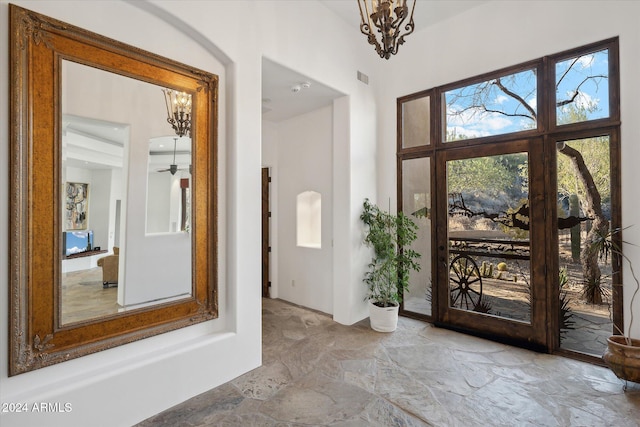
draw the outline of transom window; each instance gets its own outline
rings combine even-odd
[[[555,76],[556,116],[558,125],[585,121],[609,117],[609,49],[604,49],[599,51],[576,56],[557,62],[555,66]]]
[[[454,141],[462,139],[486,137],[537,128],[537,69],[529,69],[522,71],[504,75],[448,90],[443,94],[443,103],[446,108],[444,142]]]

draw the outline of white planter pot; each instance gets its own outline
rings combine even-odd
[[[370,301],[369,300],[370,324],[372,329],[379,332],[393,332],[397,328],[399,305],[399,303],[392,307],[381,307],[377,306]]]

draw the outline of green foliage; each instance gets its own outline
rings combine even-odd
[[[484,299],[482,299],[474,306],[473,311],[476,312],[480,313],[491,314],[492,306],[492,305],[488,300]]]
[[[374,249],[374,255],[368,266],[370,270],[365,273],[364,281],[368,287],[369,293],[367,298],[374,301],[381,306],[391,306],[401,302],[403,293],[408,289],[410,271],[420,271],[420,266],[417,262],[421,255],[409,247],[417,238],[417,225],[408,217],[401,212],[396,216],[383,211],[365,199],[363,206],[363,211],[360,218],[367,228],[364,243]]]
[[[464,193],[486,198],[498,199],[503,196],[510,198],[520,198],[524,189],[526,194],[528,175],[527,155],[522,153],[512,153],[512,154],[453,160],[447,162],[447,184],[449,193]]]
[[[568,104],[562,107],[558,115],[558,125],[589,121],[589,113],[591,113],[598,110],[598,104],[595,102],[590,102],[592,103],[578,105],[574,103]]]
[[[619,236],[624,229],[619,228],[607,230],[605,233],[596,232],[587,243],[587,250],[592,253],[598,253],[600,259],[606,262],[609,256],[615,255],[619,257],[623,260],[627,261],[635,287],[628,305],[633,308],[635,299],[640,291],[640,280],[637,276],[632,261],[623,251],[622,244],[633,245],[631,243],[624,241]],[[633,310],[631,310],[628,333],[626,334],[615,325],[614,326],[621,335],[625,336],[626,344],[631,346],[632,344],[630,333],[632,329],[634,318]]]
[[[592,176],[597,189],[600,194],[603,205],[610,204],[611,193],[610,176],[611,178],[610,165],[610,146],[608,137],[604,136],[578,140],[564,141],[570,146],[580,152],[589,171]],[[558,189],[559,193],[569,196],[576,193],[581,201],[585,200],[586,191],[578,177],[578,172],[573,166],[568,156],[558,156],[557,161],[558,165],[557,169]]]
[[[561,341],[569,330],[574,329],[575,322],[572,320],[573,314],[569,305],[570,300],[568,296],[568,292],[566,288],[568,284],[569,280],[566,268],[562,268],[559,272],[559,297],[560,305],[559,303],[560,335]]]
[[[589,277],[584,280],[581,296],[588,302],[596,304],[601,304],[609,295],[608,290],[604,287],[600,277]]]
[[[482,192],[492,195],[496,195],[505,188],[511,185],[513,181],[506,167],[498,161],[497,156],[448,161],[447,166],[447,179],[449,192],[462,192],[477,193]]]

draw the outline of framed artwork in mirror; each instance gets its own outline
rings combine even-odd
[[[85,230],[87,227],[88,203],[89,192],[87,183],[83,183],[67,182],[65,185],[65,230]]]
[[[10,5],[10,129],[9,264],[10,288],[9,311],[9,375],[16,375],[218,317],[217,284],[217,110],[218,76],[14,5]],[[145,228],[147,180],[150,154],[181,171],[169,182],[188,182],[189,199],[169,212],[178,232],[147,234]],[[185,138],[185,167],[175,161],[175,150],[150,144],[177,136],[167,119],[167,107],[161,91],[168,89],[180,92],[189,99],[187,119],[191,138]],[[100,308],[86,301],[103,300]],[[82,233],[82,245],[72,243]],[[76,310],[79,298],[85,304]]]

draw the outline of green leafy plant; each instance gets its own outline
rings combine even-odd
[[[374,255],[368,266],[369,270],[365,274],[364,281],[368,287],[367,299],[381,307],[395,306],[401,302],[403,293],[408,290],[410,271],[420,271],[420,265],[416,262],[420,257],[419,253],[410,248],[411,243],[417,239],[417,225],[408,217],[401,212],[396,216],[382,210],[365,198],[363,205],[363,211],[360,217],[366,227],[364,243],[373,249]]]
[[[562,340],[568,331],[574,329],[575,322],[572,320],[573,314],[569,305],[570,301],[568,294],[567,287],[569,283],[569,277],[566,268],[561,268],[559,272],[559,300],[560,338]]]
[[[632,309],[630,311],[630,319],[628,333],[626,334],[615,325],[614,326],[624,338],[628,346],[632,346],[632,340],[630,334],[634,320],[633,306],[635,298],[640,290],[640,281],[636,275],[631,259],[622,251],[622,244],[632,244],[618,239],[616,235],[621,233],[622,229],[618,228],[616,229],[610,229],[603,233],[599,231],[593,234],[587,242],[588,250],[592,253],[597,253],[600,259],[606,261],[610,255],[616,255],[628,263],[632,277],[635,283],[635,287],[629,304]]]

